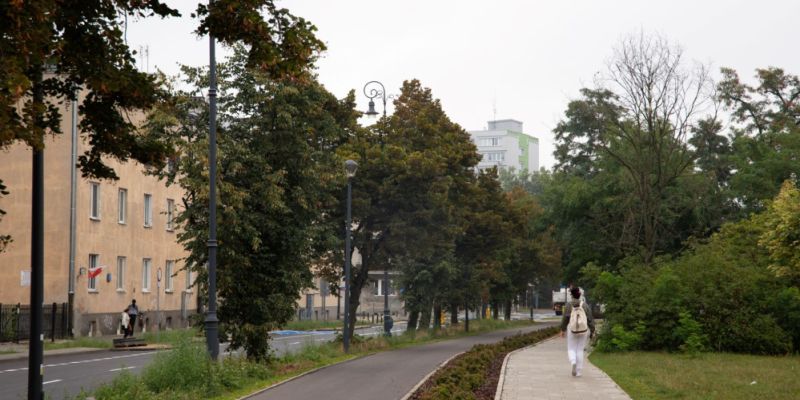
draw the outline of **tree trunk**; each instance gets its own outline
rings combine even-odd
[[[469,332],[469,305],[467,304],[466,303],[464,308],[465,310],[465,332]]]
[[[493,302],[491,305],[492,314],[492,318],[496,320],[499,318],[499,306],[497,302]]]
[[[456,304],[451,304],[450,308],[451,316],[450,320],[452,325],[457,325],[458,323],[458,305]]]
[[[432,309],[430,305],[426,305],[422,310],[420,319],[419,328],[422,329],[428,330],[430,328]]]
[[[433,326],[434,330],[438,330],[441,329],[442,306],[440,302],[436,302],[434,305],[434,310],[433,319],[434,317]]]
[[[363,287],[366,282],[367,275],[367,271],[363,263],[362,266],[356,270],[352,277],[350,287],[350,295],[348,307],[349,307],[348,314],[348,334],[351,339],[353,337],[354,329],[357,318],[357,314],[356,313],[360,304],[360,295]]]
[[[419,316],[419,312],[415,310],[411,310],[409,314],[409,317],[407,325],[407,332],[412,332],[416,331]]]
[[[512,302],[510,299],[506,300],[505,304],[504,313],[505,320],[509,321],[511,320]]]

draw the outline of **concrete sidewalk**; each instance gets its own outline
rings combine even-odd
[[[630,400],[629,396],[605,373],[585,359],[581,377],[572,377],[567,355],[565,338],[556,337],[516,352],[509,356],[504,373],[502,384],[501,400],[562,399],[589,399]]]

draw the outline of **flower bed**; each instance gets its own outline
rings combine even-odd
[[[493,400],[496,390],[503,361],[506,355],[510,352],[539,342],[558,333],[558,326],[524,334],[508,337],[498,343],[487,345],[477,345],[468,351],[452,360],[444,367],[432,376],[411,396],[409,400]]]

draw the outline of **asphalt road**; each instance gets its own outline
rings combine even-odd
[[[76,396],[82,389],[90,390],[110,381],[118,374],[124,371],[136,373],[152,361],[156,351],[131,351],[119,352],[105,350],[83,353],[44,356],[44,390],[48,399],[62,399]],[[5,400],[25,399],[27,394],[28,359],[23,359],[0,361],[0,399]],[[271,342],[276,354],[281,355],[287,352],[298,350],[308,343],[318,343],[332,340],[335,333],[328,331],[287,335],[275,335]],[[375,327],[356,330],[359,335],[372,336],[381,334],[381,327]],[[398,332],[404,329],[404,324],[398,324],[392,331]],[[220,351],[225,352],[226,347],[223,343]]]
[[[533,327],[493,332],[481,335],[451,340],[379,353],[326,368],[268,390],[250,398],[254,400],[304,400],[315,399],[338,400],[393,400],[400,399],[422,379],[444,361],[456,354],[467,350],[476,344],[497,342],[503,338],[521,332],[527,332],[556,325],[553,323],[544,323]]]

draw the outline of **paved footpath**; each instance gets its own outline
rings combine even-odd
[[[556,323],[543,323],[521,329],[498,331],[480,335],[443,341],[391,351],[383,352],[328,367],[260,393],[249,398],[256,400],[300,400],[319,399],[342,400],[399,400],[428,374],[453,355],[468,350],[475,344],[496,342],[507,336],[554,326]]]
[[[526,400],[541,399],[545,400],[580,399],[619,400],[630,400],[629,396],[605,373],[585,359],[581,377],[573,377],[566,353],[566,338],[557,337],[513,353],[508,359],[504,376],[501,400]]]

